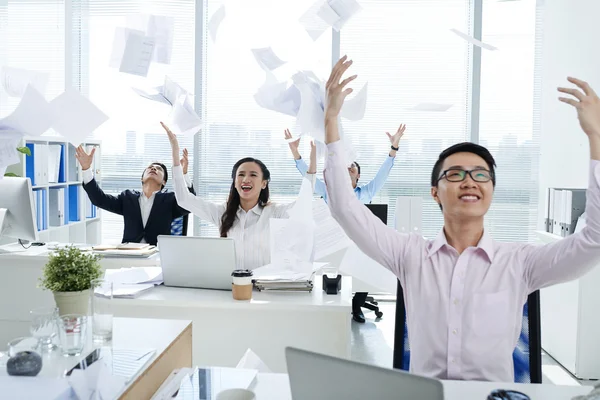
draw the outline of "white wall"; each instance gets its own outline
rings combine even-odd
[[[596,91],[600,94],[600,28],[598,28],[598,17],[600,13],[600,0],[537,0],[544,1],[544,37],[543,42],[541,136],[539,215],[538,225],[541,230],[545,212],[546,191],[548,187],[587,187],[588,178],[589,150],[587,138],[579,127],[575,109],[558,101],[559,94],[555,88],[571,84],[565,80],[567,76],[572,76],[588,81]]]

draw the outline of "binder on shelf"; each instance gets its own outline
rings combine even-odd
[[[80,186],[78,185],[69,185],[68,188],[69,208],[68,206],[69,211],[69,215],[68,222],[75,222],[80,221],[79,206],[80,192],[79,194]]]
[[[58,182],[62,183],[67,182],[66,169],[66,148],[65,144],[60,144],[60,161],[59,165]]]
[[[558,236],[565,237],[574,233],[577,226],[577,222],[580,216],[585,212],[586,198],[586,189],[552,188],[548,188],[548,208],[546,218],[546,231]]]
[[[48,177],[48,183],[59,183],[60,166],[61,158],[61,144],[49,144],[48,147],[48,165],[47,169]]]
[[[55,227],[62,226],[66,224],[65,212],[65,188],[49,188],[49,205],[48,210],[49,222],[49,226]]]
[[[68,144],[68,158],[69,162],[67,168],[67,181],[75,181],[80,182],[79,165],[76,156],[76,147],[71,144]]]

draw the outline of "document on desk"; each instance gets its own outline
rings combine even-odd
[[[116,284],[125,285],[150,284],[160,285],[163,282],[162,267],[130,267],[132,268],[106,269],[104,278]]]
[[[49,74],[45,72],[33,71],[20,68],[15,68],[7,66],[3,66],[0,73],[0,81],[6,94],[11,97],[21,97],[24,95],[28,85],[30,85],[38,91],[43,97],[45,93],[49,78]]]
[[[255,381],[259,371],[242,369],[220,367],[200,368],[196,367],[193,373],[183,378],[176,399],[180,400],[197,399],[212,399],[217,397],[207,397],[207,394],[217,394],[225,390],[232,389],[248,389]]]
[[[390,271],[380,264],[373,260],[361,251],[355,244],[349,247],[340,264],[339,270],[345,274],[352,276],[370,285],[380,289],[386,293],[395,294],[397,289],[397,277]]]
[[[248,348],[238,363],[236,367],[238,369],[255,370],[261,373],[272,373],[272,371],[256,353],[249,348]]]

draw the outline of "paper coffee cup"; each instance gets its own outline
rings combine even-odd
[[[234,270],[232,273],[232,295],[235,300],[250,300],[252,296],[253,283],[252,285],[253,274],[251,270]]]

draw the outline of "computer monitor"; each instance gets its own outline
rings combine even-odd
[[[388,204],[366,204],[366,207],[370,209],[372,213],[378,217],[384,224],[387,224]]]
[[[0,182],[0,209],[7,209],[3,224],[0,228],[0,236],[4,236],[29,241],[38,241],[38,233],[36,223],[35,208],[31,182],[28,178],[12,177],[4,177]]]

